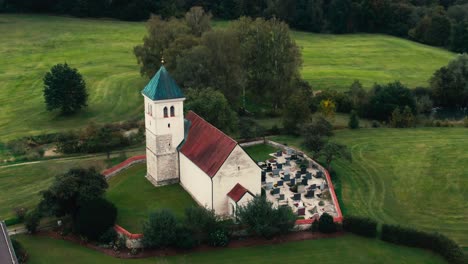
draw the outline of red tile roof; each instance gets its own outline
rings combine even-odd
[[[229,197],[237,203],[244,195],[245,193],[250,192],[240,184],[238,182],[231,190],[227,195]]]
[[[190,122],[190,126],[187,137],[180,151],[183,154],[189,159],[210,177],[214,177],[215,175],[236,146],[237,142],[193,112],[189,111],[185,118]]]

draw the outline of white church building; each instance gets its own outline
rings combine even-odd
[[[234,215],[238,206],[248,203],[254,196],[261,193],[261,169],[240,146],[237,142],[209,123],[195,113],[190,110],[184,118],[183,104],[185,99],[181,90],[162,65],[159,70],[142,91],[144,98],[145,110],[147,177],[155,186],[159,186],[178,182],[194,199],[200,205],[214,210],[218,215]]]

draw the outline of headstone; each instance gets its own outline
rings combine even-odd
[[[282,155],[282,151],[280,150],[279,149],[276,153],[277,158],[278,157],[281,157]]]
[[[294,186],[296,184],[296,180],[295,179],[291,179],[291,183],[290,181],[291,186]]]
[[[301,194],[299,193],[295,193],[292,198],[294,201],[299,201],[301,198]]]
[[[324,190],[325,188],[325,184],[323,181],[320,186],[320,190]]]
[[[289,181],[290,179],[290,175],[289,174],[285,174],[283,180],[285,181]]]
[[[308,179],[312,179],[312,174],[309,172],[306,173],[306,178]]]
[[[284,181],[280,180],[278,182],[277,180],[277,185],[278,187],[283,186],[283,182]]]
[[[267,182],[265,186],[266,190],[269,190],[273,188],[273,182]]]
[[[273,169],[273,175],[275,176],[279,176],[280,170],[281,169]]]
[[[284,164],[278,163],[277,166],[278,169],[282,169],[283,165]]]
[[[301,173],[298,171],[297,173],[296,171],[295,178],[300,178],[301,177]]]
[[[285,196],[284,194],[280,194],[279,197],[278,201],[279,200],[284,200]]]
[[[301,182],[302,185],[308,185],[308,179],[307,178],[303,178]]]

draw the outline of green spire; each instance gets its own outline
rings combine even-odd
[[[173,78],[169,74],[163,64],[158,71],[142,91],[142,94],[153,100],[163,100],[179,98],[185,98],[181,90],[178,86]]]

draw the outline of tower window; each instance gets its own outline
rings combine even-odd
[[[172,117],[176,116],[175,115],[175,110],[174,106],[171,106],[170,111],[171,118]]]
[[[164,118],[167,118],[168,116],[168,111],[167,107],[163,107],[165,108],[163,110]]]
[[[168,128],[170,128],[170,123],[168,123]]]

